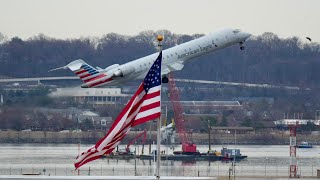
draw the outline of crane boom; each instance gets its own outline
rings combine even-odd
[[[126,151],[128,154],[129,150],[129,147],[138,139],[142,136],[143,136],[142,143],[144,145],[146,141],[146,132],[147,132],[145,128],[143,131],[144,132],[139,133],[136,137],[129,142],[126,147]]]
[[[170,94],[169,97],[173,107],[174,112],[174,116],[176,128],[178,133],[181,140],[182,146],[182,153],[185,154],[192,154],[197,153],[195,144],[191,142],[190,136],[188,136],[185,125],[185,121],[183,115],[183,108],[180,102],[180,95],[179,90],[176,86],[176,84],[172,75],[172,73],[171,72],[168,76],[169,80],[169,90]]]

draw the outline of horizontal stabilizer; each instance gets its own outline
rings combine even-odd
[[[66,69],[68,67],[65,66],[63,66],[61,67],[49,70],[48,72],[50,72],[62,69]]]
[[[54,71],[62,69],[66,69],[68,68],[73,71],[78,70],[80,69],[83,64],[86,64],[83,60],[79,59],[80,60],[76,60],[68,64],[68,65],[53,69],[49,70],[48,72]]]

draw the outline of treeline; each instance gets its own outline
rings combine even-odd
[[[59,114],[53,114],[49,116],[46,114],[39,112],[34,109],[29,109],[25,107],[6,107],[1,109],[0,118],[0,130],[6,130],[10,129],[19,131],[24,129],[37,130],[58,131],[66,129],[76,129],[78,124],[71,120],[66,118]]]
[[[92,38],[67,39],[63,40],[48,37],[42,34],[38,35],[26,40],[16,37],[7,40],[4,35],[0,33],[0,76],[7,77],[25,77],[52,76],[73,75],[68,71],[58,71],[48,73],[48,70],[65,65],[75,59],[82,59],[95,66],[99,66],[103,68],[116,63],[121,64],[150,54],[156,52],[156,45],[155,38],[157,34],[164,34],[164,49],[174,46],[201,36],[201,34],[187,35],[175,34],[167,30],[157,31],[144,31],[135,36],[127,36],[114,33],[110,33],[100,37]],[[271,84],[282,85],[293,85],[305,87],[319,87],[320,83],[319,79],[320,75],[320,43],[311,43],[306,40],[295,37],[283,39],[272,33],[265,33],[257,37],[253,37],[245,43],[246,49],[242,52],[237,45],[197,58],[197,60],[189,62],[182,71],[176,73],[178,78],[183,78],[213,80]]]

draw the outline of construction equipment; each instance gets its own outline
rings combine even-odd
[[[163,125],[160,129],[161,133],[161,142],[167,144],[167,145],[170,144],[174,144],[175,142],[175,132],[176,134],[175,129],[174,120],[172,117],[172,120],[170,124],[168,124],[164,123],[164,127]]]
[[[142,136],[143,136],[142,143],[142,155],[144,151],[144,145],[146,141],[146,134],[147,130],[145,129],[144,128],[143,132],[140,133],[133,139],[128,143],[125,149],[127,154],[131,153],[130,152],[130,148],[129,148],[133,143],[137,141],[137,139],[138,139]]]
[[[197,145],[192,142],[192,131],[187,131],[185,127],[185,122],[183,114],[183,110],[182,106],[180,102],[180,95],[179,90],[176,86],[176,84],[172,75],[172,73],[171,72],[168,76],[169,80],[169,98],[172,104],[174,112],[174,115],[176,130],[178,132],[182,145],[182,151],[175,151],[174,154],[194,155],[199,154],[201,154],[196,150],[196,146]]]

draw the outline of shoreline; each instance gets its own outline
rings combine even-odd
[[[0,143],[21,144],[31,143],[40,144],[76,144],[80,142],[83,144],[94,144],[101,138],[106,134],[102,131],[80,132],[61,132],[39,131],[31,131],[27,132],[17,131],[0,131]],[[281,133],[249,133],[245,134],[237,134],[237,138],[236,143],[239,145],[289,145],[289,134]],[[234,134],[217,134],[211,133],[211,144],[217,145],[234,144]],[[308,141],[315,145],[319,145],[320,140],[320,136],[316,134],[297,134],[297,142],[304,141]],[[203,145],[208,145],[208,133],[193,133],[192,139],[196,144]],[[122,142],[127,143],[137,135],[140,131],[130,131],[127,135]],[[148,133],[148,137],[151,137],[151,140],[147,138],[146,144],[151,143],[156,140],[156,131],[152,131]],[[176,138],[176,144],[180,142],[178,135]]]

